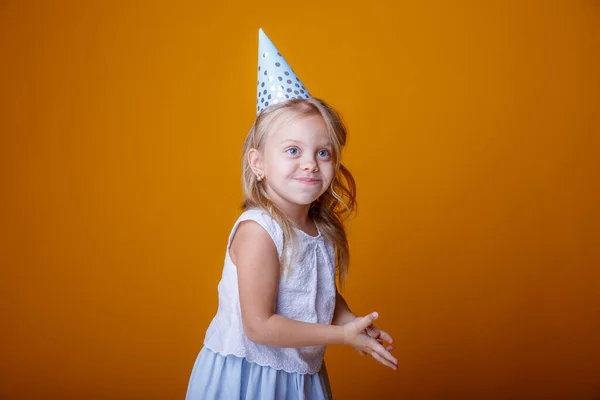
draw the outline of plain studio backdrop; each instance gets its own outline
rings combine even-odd
[[[323,98],[342,111],[351,133],[344,158],[358,183],[359,212],[350,229],[352,260],[345,296],[355,313],[380,312],[379,326],[394,335],[399,368],[397,373],[347,347],[329,346],[326,357],[335,398],[466,399],[598,399],[600,392],[600,2],[594,0],[548,1],[303,1],[299,2],[109,1],[0,1],[0,82],[1,260],[0,399],[182,399],[207,327],[217,308],[217,291],[227,238],[241,204],[240,165],[242,142],[254,119],[258,28],[263,28],[314,96]]]

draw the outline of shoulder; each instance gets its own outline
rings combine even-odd
[[[232,261],[236,262],[236,256],[240,254],[257,254],[267,255],[272,254],[277,255],[277,249],[275,243],[270,239],[271,237],[269,233],[260,224],[253,220],[245,220],[240,223],[232,239],[230,250]]]
[[[259,257],[269,257],[273,256],[278,257],[278,236],[275,232],[276,228],[272,225],[275,223],[272,219],[269,214],[261,210],[248,210],[243,213],[235,224],[230,243],[230,256],[235,265],[239,255],[243,255],[244,259]]]
[[[283,232],[277,221],[266,211],[258,209],[250,209],[243,212],[237,220],[236,225],[260,225],[269,235],[275,244],[278,251],[280,251],[283,243]],[[252,224],[242,223],[249,220],[256,222],[256,224]]]
[[[239,222],[236,230],[233,241],[242,239],[250,241],[256,241],[258,242],[268,240],[270,237],[268,230],[261,224],[257,221],[253,219],[246,219]]]
[[[259,209],[250,209],[243,212],[239,217],[237,222],[240,223],[244,221],[251,220],[256,222],[269,232],[271,231],[280,230],[279,224],[277,222],[269,213],[263,210]]]

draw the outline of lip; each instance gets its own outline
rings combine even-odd
[[[319,179],[311,178],[296,178],[299,182],[310,185],[312,184],[316,184],[317,183],[321,181]]]

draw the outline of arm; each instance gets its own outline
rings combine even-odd
[[[275,347],[293,348],[326,344],[343,344],[351,346],[363,353],[370,353],[381,363],[396,370],[397,360],[378,341],[363,333],[378,317],[377,312],[356,319],[342,326],[335,325],[301,322],[275,314],[279,282],[280,266],[275,246],[269,235],[257,222],[245,221],[240,224],[234,236],[230,249],[231,259],[237,267],[238,282],[243,328],[250,340],[260,344]],[[349,317],[348,313],[341,312],[345,319]],[[345,301],[340,301],[342,307]]]
[[[232,242],[230,251],[232,259],[237,267],[239,292],[243,326],[246,334],[251,340],[257,343],[274,347],[300,347],[325,344],[345,344],[343,327],[324,324],[310,323],[298,321],[275,314],[279,280],[280,276],[280,266],[275,245],[266,231],[257,223],[253,221],[244,221],[239,225]]]
[[[353,313],[351,311],[347,303],[340,293],[336,291],[336,302],[333,319],[332,320],[332,325],[343,325],[356,319],[358,317]]]

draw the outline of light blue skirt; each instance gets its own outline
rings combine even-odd
[[[329,380],[324,361],[319,372],[312,375],[308,374],[290,373],[247,361],[246,359],[230,355],[225,356],[214,352],[204,346],[201,350],[194,364],[187,390],[186,400],[230,399],[289,400],[313,400],[332,399]]]

